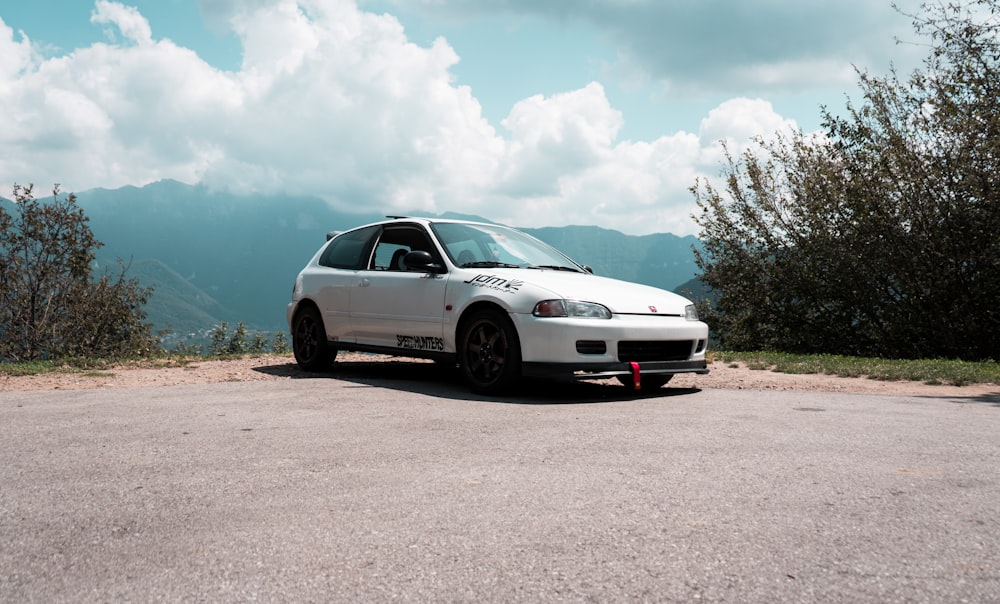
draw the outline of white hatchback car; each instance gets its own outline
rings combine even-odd
[[[662,387],[675,373],[708,373],[706,358],[708,329],[689,300],[665,290],[598,276],[550,246],[520,231],[494,224],[438,219],[392,217],[388,220],[331,235],[297,277],[287,313],[296,361],[306,371],[328,370],[338,351],[363,351],[432,359],[458,365],[473,391],[493,394],[515,385],[522,376],[580,379],[616,377],[631,388],[645,390]]]

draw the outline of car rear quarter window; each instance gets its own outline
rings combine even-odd
[[[377,224],[373,226],[364,228],[342,234],[333,239],[319,259],[319,265],[333,268],[357,270],[364,267],[367,263],[370,244],[373,238],[378,232],[380,228]]]

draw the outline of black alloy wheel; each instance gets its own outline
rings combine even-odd
[[[319,311],[310,305],[301,309],[295,316],[292,335],[294,355],[297,363],[303,370],[313,372],[328,370],[333,362],[337,351],[329,346],[324,325]]]
[[[519,339],[516,330],[510,320],[504,313],[494,310],[486,310],[477,313],[468,320],[460,338],[459,359],[464,377],[474,391],[482,393],[499,393],[510,389],[521,377],[521,355]]]

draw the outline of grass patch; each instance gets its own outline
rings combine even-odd
[[[78,374],[88,377],[109,377],[115,375],[109,370],[124,368],[159,368],[184,367],[194,362],[207,360],[206,358],[195,355],[180,355],[169,353],[150,357],[110,360],[106,359],[78,358],[8,363],[0,363],[0,376],[17,376],[55,374]]]
[[[960,386],[982,383],[1000,384],[1000,363],[990,361],[980,362],[970,362],[946,359],[918,360],[898,360],[829,355],[803,355],[769,352],[713,351],[710,355],[713,361],[728,363],[741,363],[752,369],[794,374],[825,374],[843,377],[862,377],[886,381],[915,381],[930,384],[942,384]]]

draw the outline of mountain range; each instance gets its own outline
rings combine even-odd
[[[96,238],[105,245],[97,251],[97,271],[115,272],[119,258],[128,268],[127,274],[154,290],[146,309],[156,329],[168,329],[177,337],[203,332],[223,321],[233,324],[242,321],[252,330],[271,331],[286,330],[284,310],[296,275],[325,240],[327,232],[347,229],[383,219],[374,209],[348,213],[334,209],[318,197],[275,195],[241,195],[212,191],[206,187],[165,180],[140,187],[127,186],[117,189],[94,189],[76,193],[79,206],[84,209]],[[696,270],[693,248],[700,245],[697,237],[666,234],[632,236],[593,225],[520,229],[552,245],[599,274],[673,290],[691,289]],[[448,213],[441,216],[485,219]]]

